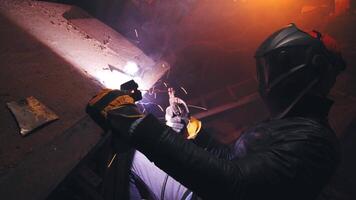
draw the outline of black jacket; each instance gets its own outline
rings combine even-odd
[[[338,148],[336,136],[326,122],[326,114],[329,108],[320,104],[311,107],[298,109],[288,116],[282,119],[269,120],[258,124],[248,129],[232,147],[219,144],[208,135],[203,133],[194,141],[188,141],[177,134],[169,128],[162,124],[152,115],[145,116],[131,134],[134,146],[143,153],[160,168],[204,199],[223,199],[258,200],[262,199],[285,200],[302,200],[316,199],[319,193],[335,170],[338,163]]]

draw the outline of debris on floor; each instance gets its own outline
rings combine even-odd
[[[32,96],[25,99],[18,101],[13,101],[6,104],[15,117],[19,126],[21,135],[25,136],[36,129],[58,119],[57,115],[38,100]]]

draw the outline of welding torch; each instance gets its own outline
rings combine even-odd
[[[141,90],[138,89],[139,86],[138,85],[134,80],[131,80],[127,82],[122,84],[120,87],[120,90],[130,96],[135,100],[135,102],[142,100],[142,95]]]

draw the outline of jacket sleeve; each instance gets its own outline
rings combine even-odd
[[[199,147],[203,149],[216,157],[223,159],[231,159],[231,156],[235,154],[232,153],[233,150],[231,146],[229,145],[223,144],[220,142],[212,135],[208,132],[202,128],[197,136],[192,142]]]
[[[308,187],[314,188],[321,185],[312,181],[322,178],[324,182],[325,175],[333,170],[329,163],[334,161],[326,154],[330,153],[328,149],[323,148],[325,140],[313,143],[309,140],[317,141],[321,138],[310,138],[303,135],[299,136],[291,137],[283,143],[264,149],[258,151],[238,160],[231,160],[215,156],[201,148],[192,142],[188,141],[176,134],[169,128],[160,123],[154,116],[148,115],[139,122],[131,133],[133,146],[143,153],[160,168],[181,183],[193,191],[199,196],[204,199],[247,199],[251,200],[265,198],[270,198],[281,199],[285,194],[294,195],[298,195],[294,188],[302,189],[305,188],[305,192],[309,192],[307,187],[299,187],[298,183],[304,181]]]

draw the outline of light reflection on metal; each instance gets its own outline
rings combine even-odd
[[[133,79],[139,84],[141,89],[148,90],[169,69],[169,64],[162,61],[157,62],[147,56],[137,47],[117,32],[101,22],[78,8],[62,4],[52,4],[44,2],[36,2],[36,6],[29,6],[26,0],[21,3],[19,2],[16,7],[9,5],[0,6],[0,11],[7,17],[27,33],[31,35],[69,63],[81,73],[93,80],[100,82],[103,87],[114,89],[119,89],[121,84]],[[74,12],[79,17],[73,18],[66,18],[68,12]],[[111,70],[109,64],[119,70]],[[51,10],[52,15],[48,15],[47,10]],[[138,30],[136,30],[137,36],[139,36]]]
[[[113,72],[106,70],[102,71],[100,71],[95,74],[95,77],[106,87],[112,89],[120,89],[120,85],[125,82],[132,80],[133,80],[138,83],[139,86],[143,88],[145,88],[149,87],[141,78],[137,76],[135,77],[131,77],[117,71],[111,71]],[[144,90],[140,90],[143,94],[147,91]]]
[[[137,63],[136,63],[132,61],[128,61],[124,67],[124,71],[131,76],[134,76],[138,73],[140,69]]]

